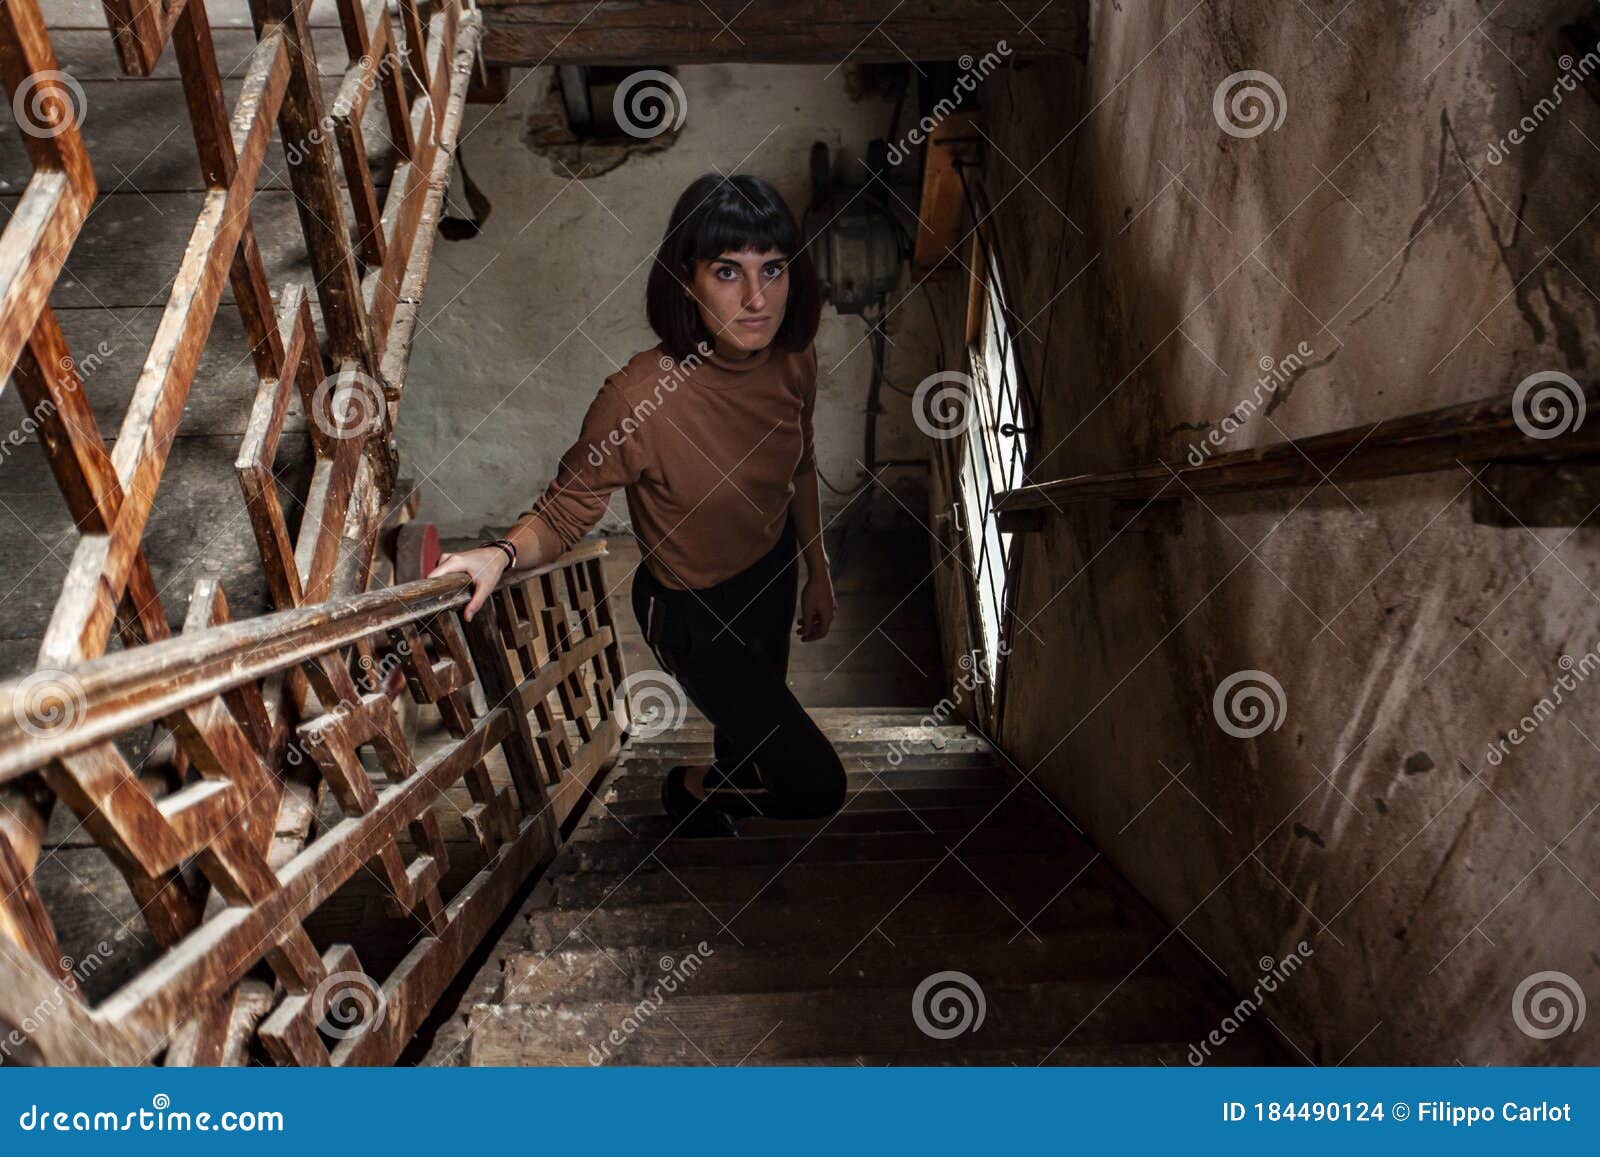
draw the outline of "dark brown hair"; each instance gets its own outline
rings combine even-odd
[[[790,283],[785,313],[772,344],[790,352],[809,347],[818,328],[821,308],[820,285],[796,220],[780,193],[767,180],[748,174],[721,175],[712,172],[697,179],[678,197],[649,274],[646,289],[647,320],[672,358],[686,359],[699,343],[712,341],[697,304],[686,292],[698,260],[710,260],[729,252],[777,250],[786,257]]]

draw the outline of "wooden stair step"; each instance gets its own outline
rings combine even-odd
[[[988,893],[1036,895],[1041,901],[1076,879],[1097,883],[1102,862],[1086,846],[1065,854],[1033,854],[948,857],[883,862],[864,870],[859,863],[823,863],[799,862],[783,865],[726,865],[682,866],[668,871],[650,858],[635,870],[623,873],[579,872],[553,877],[554,907],[561,909],[626,906],[660,902],[703,901],[793,900],[871,895],[895,898],[915,892],[925,894]]]
[[[990,895],[909,896],[902,899],[871,897],[793,902],[772,901],[703,903],[696,901],[578,910],[537,909],[528,913],[527,947],[543,951],[561,948],[673,945],[704,940],[713,943],[837,945],[841,955],[871,937],[897,944],[901,939],[974,934],[1008,939],[1026,926],[1040,935],[1051,929],[1128,926],[1133,922],[1121,900],[1105,890],[1084,885],[1081,881],[1045,902],[1017,908]]]
[[[1152,953],[1160,933],[1128,929],[1087,929],[1068,932],[1046,931],[1040,936],[951,937],[933,941],[912,939],[893,946],[873,937],[841,960],[843,950],[835,948],[776,953],[765,947],[701,942],[673,947],[567,947],[548,952],[520,951],[507,956],[496,1004],[536,1004],[563,1001],[638,1001],[669,977],[679,982],[679,990],[700,995],[838,988],[913,986],[930,974],[951,969],[962,970],[983,986],[1063,980],[1117,980],[1130,975],[1157,975],[1165,973],[1159,956]]]
[[[955,838],[980,830],[1014,829],[1018,832],[1055,829],[1070,833],[1071,829],[1051,815],[1014,797],[995,807],[902,809],[894,811],[841,812],[821,820],[775,820],[757,816],[739,821],[740,838],[808,836],[824,833],[952,833]],[[574,835],[581,841],[622,841],[650,846],[669,840],[686,838],[678,834],[679,822],[664,815],[617,817],[601,807],[591,814]]]
[[[985,854],[1022,853],[1070,853],[1083,839],[1064,825],[1014,830],[984,826],[972,833],[923,831],[867,833],[827,830],[820,834],[744,835],[734,838],[677,838],[650,843],[635,843],[624,840],[586,840],[580,836],[569,843],[547,873],[553,876],[575,872],[629,872],[648,862],[675,870],[682,866],[701,866],[839,862],[861,864],[911,859],[938,859],[951,849],[964,858]]]
[[[997,758],[991,745],[982,737],[959,726],[925,727],[917,724],[860,726],[847,722],[829,723],[818,719],[818,726],[840,752],[882,755],[885,760],[905,754],[941,751],[986,752]],[[682,754],[686,750],[712,746],[713,730],[710,724],[685,723],[671,730],[647,737],[637,735],[630,738],[626,750],[630,757],[653,758]]]
[[[835,1067],[977,1066],[996,1067],[1156,1066],[1187,1067],[1193,1063],[1190,1043],[1180,1041],[1124,1044],[1077,1044],[1070,1041],[1056,1049],[1046,1045],[1013,1049],[971,1049],[961,1045],[958,1037],[948,1042],[932,1041],[930,1051],[883,1055],[842,1055],[783,1059],[784,1066]],[[1285,1061],[1259,1034],[1238,1034],[1220,1048],[1214,1047],[1204,1062],[1208,1067],[1276,1065]]]
[[[1011,788],[979,785],[920,788],[888,787],[863,788],[852,792],[848,790],[841,814],[855,814],[890,811],[919,813],[929,809],[986,809],[1004,800]],[[655,794],[606,801],[606,811],[617,817],[665,815],[660,800],[658,779]]]
[[[929,1053],[940,1042],[923,1031],[913,1013],[914,984],[893,987],[727,995],[669,995],[655,1012],[643,1011],[637,1001],[475,1006],[471,1013],[470,1061],[474,1065],[608,1063],[643,1064],[726,1064],[783,1062],[789,1058],[850,1051],[888,1056]],[[983,1023],[955,1040],[960,1046],[1009,1049],[1032,1045],[1169,1043],[1201,1035],[1214,1021],[1181,984],[1166,977],[1135,977],[1119,982],[1059,982],[983,988]]]
[[[934,753],[902,761],[899,766],[871,769],[846,766],[847,790],[962,788],[991,787],[1008,788],[1014,781],[1014,774],[997,764],[992,757],[981,753]],[[684,760],[629,761],[621,764],[604,786],[617,800],[658,798],[662,778],[672,765]]]

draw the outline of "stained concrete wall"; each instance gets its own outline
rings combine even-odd
[[[882,134],[893,109],[879,96],[854,94],[851,68],[719,65],[681,68],[684,120],[671,147],[640,152],[614,168],[603,150],[583,158],[534,148],[533,133],[548,131],[552,114],[550,69],[513,70],[509,98],[497,105],[469,105],[461,137],[468,171],[494,206],[479,237],[437,246],[398,437],[403,473],[421,481],[421,519],[435,522],[446,537],[498,534],[545,488],[603,378],[657,340],[644,321],[644,288],[650,260],[678,193],[702,172],[746,170],[773,180],[799,215],[809,201],[809,149],[818,139],[828,144],[846,171],[858,168],[869,139]],[[850,497],[862,479],[863,415],[871,364],[865,324],[859,317],[841,317],[829,307],[817,340],[821,374],[816,415],[817,456],[822,474],[846,495],[823,489],[824,516],[840,528],[871,514],[876,525],[905,524],[926,506],[926,474],[915,468],[890,469],[870,490]],[[880,458],[926,457],[903,397],[886,390],[877,448]],[[916,338],[918,314],[891,317],[890,374],[916,382],[927,354]],[[627,509],[619,491],[597,532],[627,533]]]
[[[1563,667],[1599,644],[1600,532],[1486,527],[1472,520],[1473,473],[1463,468],[1417,477],[1246,497],[1185,499],[1170,518],[1101,506],[1075,508],[1021,543],[1020,615],[1002,738],[1098,845],[1244,993],[1303,939],[1312,955],[1257,1011],[1316,1063],[1596,1063],[1600,1040],[1592,1030],[1539,1039],[1536,1001],[1512,1011],[1519,985],[1539,972],[1562,972],[1591,999],[1600,994],[1600,747],[1600,677]],[[1222,448],[1240,449],[1508,392],[1535,371],[1592,369],[1599,351],[1600,110],[1590,92],[1560,90],[1559,25],[1594,8],[1577,0],[1541,0],[1495,7],[1457,0],[1402,5],[1153,0],[1093,5],[1093,51],[1074,66],[1011,67],[985,84],[991,149],[984,170],[1019,312],[1030,317],[1071,281],[1020,344],[1025,365],[1045,397],[1039,479],[1185,457],[1267,378],[1275,385]],[[1243,69],[1270,73],[1284,93],[1282,126],[1251,137],[1224,133],[1213,110],[1218,85]],[[1268,673],[1285,692],[1276,727],[1245,739],[1224,732],[1212,708],[1217,686],[1241,670]],[[1495,764],[1487,755],[1565,676],[1577,687]],[[1523,144],[1501,142],[1530,113],[1540,120]]]

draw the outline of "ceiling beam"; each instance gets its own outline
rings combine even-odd
[[[988,0],[808,0],[552,0],[480,0],[485,19],[484,53],[488,64],[527,67],[542,64],[672,65],[722,62],[831,64],[918,60],[948,60],[1058,56],[1083,52],[1087,43],[1083,0],[1020,0],[1004,4]]]

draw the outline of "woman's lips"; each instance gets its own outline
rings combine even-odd
[[[737,324],[747,328],[754,329],[765,328],[768,324],[770,319],[765,317],[758,318],[746,318],[738,319]]]

